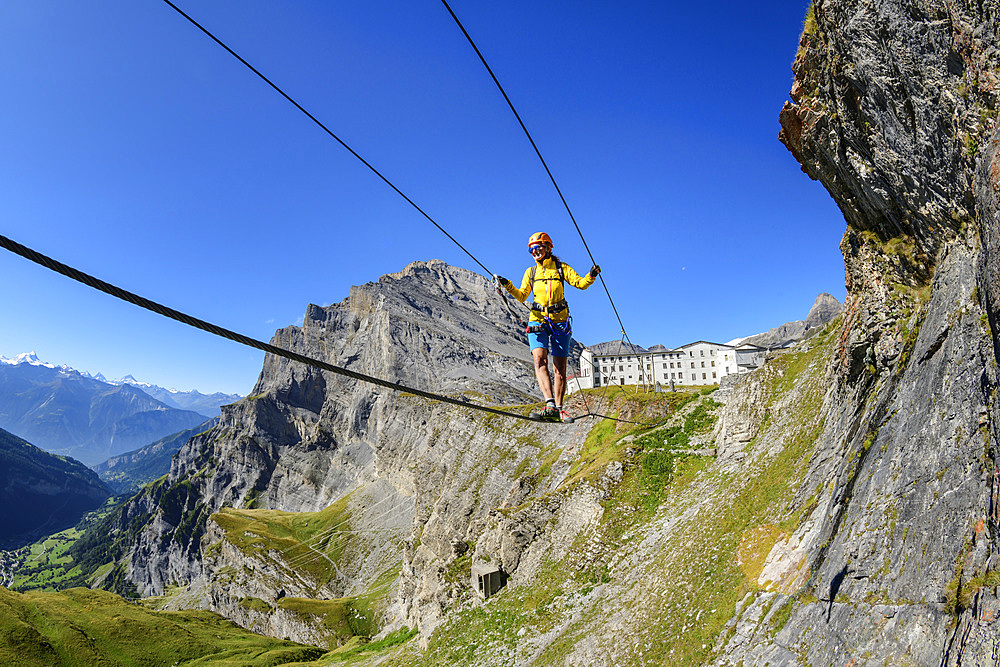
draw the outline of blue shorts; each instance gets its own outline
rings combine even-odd
[[[528,337],[530,349],[542,348],[550,351],[553,357],[569,357],[571,334],[567,333],[563,334],[551,332],[547,326],[543,326],[540,333],[528,333]]]

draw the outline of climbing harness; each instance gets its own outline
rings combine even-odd
[[[533,311],[541,313],[545,313],[546,311],[551,314],[555,314],[567,309],[568,309],[568,304],[565,299],[548,306],[542,306],[536,303],[527,304],[529,308]]]
[[[554,322],[550,316],[568,310],[568,302],[564,299],[557,302],[544,306],[535,302],[527,304],[531,311],[544,315],[544,321],[536,325],[527,324],[526,333],[542,333],[546,327],[551,333],[561,335],[568,335],[572,333],[572,318],[568,316],[564,322]],[[555,261],[559,281],[565,291],[565,284],[564,263]],[[529,282],[533,295],[536,279],[536,270],[539,264],[535,263],[529,270]],[[546,282],[546,291],[551,297],[551,288],[548,282],[556,280],[552,278],[538,278]],[[541,232],[532,236],[532,240],[541,235],[548,238],[547,234]],[[551,239],[547,242],[551,247]]]
[[[543,333],[547,328],[550,333],[562,335],[567,335],[572,333],[571,319],[559,323],[552,321],[548,316],[545,320],[536,324],[530,324],[525,327],[525,332],[531,334],[536,334]]]

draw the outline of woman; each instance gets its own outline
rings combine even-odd
[[[595,264],[586,276],[581,277],[567,264],[563,263],[552,253],[553,243],[548,234],[539,231],[529,238],[528,248],[536,264],[526,270],[519,290],[511,281],[499,276],[494,277],[506,290],[521,302],[525,302],[529,294],[534,296],[527,331],[538,383],[547,404],[541,412],[531,414],[534,419],[569,423],[574,420],[562,407],[566,384],[566,369],[571,337],[571,325],[568,307],[564,295],[564,282],[583,290],[593,284],[601,269]],[[555,375],[554,390],[548,367],[548,355],[551,350]]]

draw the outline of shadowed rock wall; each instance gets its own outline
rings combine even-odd
[[[816,510],[791,539],[798,549],[774,548],[764,572],[807,572],[807,576],[760,583],[778,594],[748,598],[719,662],[742,660],[747,664],[993,664],[1000,646],[1000,605],[994,588],[998,530],[996,462],[998,458],[997,353],[998,256],[996,91],[1000,62],[997,37],[1000,3],[929,0],[820,0],[811,7],[796,60],[792,99],[781,112],[781,138],[809,176],[823,182],[845,215],[847,229],[842,243],[848,292],[837,355],[828,370],[830,389],[824,408],[824,430],[799,495],[817,494]],[[752,624],[786,604],[788,617],[777,633],[758,632]]]

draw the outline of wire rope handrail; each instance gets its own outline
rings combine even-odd
[[[490,276],[495,275],[483,263],[412,199],[403,192],[380,171],[350,146],[327,126],[270,79],[204,26],[169,0],[162,0],[169,6],[231,55],[290,103],[363,164],[457,246]],[[511,308],[505,294],[497,287],[497,293],[503,300],[508,311],[521,323],[520,316]]]
[[[0,234],[0,247],[62,275],[95,289],[165,317],[212,334],[271,354],[360,381],[399,391],[407,392],[426,398],[499,415],[530,421],[536,421],[527,416],[411,387],[355,371],[306,356],[244,335],[186,314],[135,294],[62,263],[10,239]]]
[[[536,421],[527,416],[411,387],[354,371],[272,345],[191,316],[123,289],[92,276],[0,235],[0,246],[33,262],[93,288],[168,318],[230,340],[271,354],[357,380],[459,406],[529,421]],[[453,242],[489,275],[494,275],[487,267],[427,213],[377,169],[318,119],[240,55],[171,1],[163,1],[238,60],[300,111],[356,158]],[[563,195],[535,143],[510,100],[477,47],[445,0],[442,0],[490,73],[531,143],[564,204],[592,261],[593,255]],[[652,425],[600,414],[590,410],[588,405],[588,412],[581,417],[594,417],[647,426]],[[621,320],[605,281],[600,278],[620,325]],[[517,319],[501,289],[497,289],[509,312]],[[622,325],[623,338],[629,339]]]
[[[491,77],[516,119],[535,152],[564,206],[593,264],[597,263],[569,205],[538,147],[518,112],[495,74],[478,47],[447,1],[441,0],[445,7],[465,36]],[[602,276],[597,274],[604,288],[622,331],[626,341],[631,345],[633,345],[625,332],[625,328],[609,290]]]

